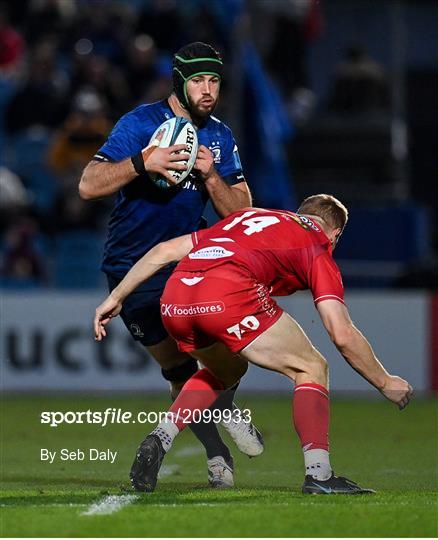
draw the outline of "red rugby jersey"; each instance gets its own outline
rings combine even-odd
[[[344,291],[340,271],[332,257],[332,247],[328,238],[319,225],[308,218],[288,211],[256,208],[247,208],[234,213],[207,229],[192,233],[194,248],[177,266],[178,270],[199,272],[224,265],[234,264],[244,268],[253,276],[256,281],[265,285],[270,289],[273,296],[289,295],[299,290],[311,289],[315,304],[323,300],[332,299],[344,302]]]

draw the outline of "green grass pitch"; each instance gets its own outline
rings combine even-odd
[[[363,536],[367,537],[422,536],[432,537],[438,535],[437,491],[438,445],[437,401],[417,399],[404,411],[400,412],[387,401],[332,399],[332,423],[331,427],[332,461],[335,471],[377,491],[376,495],[347,497],[343,496],[304,496],[299,492],[303,478],[301,451],[290,421],[290,400],[288,396],[244,395],[239,398],[239,405],[251,408],[256,424],[263,430],[266,446],[264,455],[252,460],[240,454],[230,441],[236,465],[236,489],[219,491],[208,488],[206,481],[206,464],[202,449],[188,429],[180,436],[164,462],[163,475],[154,493],[137,495],[129,489],[128,474],[137,444],[150,429],[149,425],[64,425],[54,428],[39,424],[39,416],[42,410],[57,411],[103,410],[109,406],[135,412],[141,410],[158,411],[167,408],[167,399],[158,396],[98,397],[5,396],[2,408],[2,451],[1,536],[153,537],[196,536],[218,537],[229,536],[250,537]],[[40,448],[67,449],[111,448],[119,453],[115,463],[89,461],[44,463],[40,461]],[[122,507],[109,515],[95,512],[107,500],[118,501]]]

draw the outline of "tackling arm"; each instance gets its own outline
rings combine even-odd
[[[388,399],[399,405],[399,408],[404,408],[408,403],[412,394],[412,387],[404,380],[396,376],[390,375],[379,361],[369,343],[363,335],[354,325],[344,304],[334,300],[326,300],[316,304],[323,323],[331,339],[339,351],[350,365],[354,369],[381,392]]]
[[[129,271],[123,279],[107,298],[96,310],[94,321],[94,327],[95,339],[99,341],[106,336],[105,326],[111,319],[119,314],[122,308],[123,302],[131,292],[161,269],[173,262],[177,262],[190,252],[193,247],[192,239],[190,234],[188,234],[159,244],[155,246],[144,255]]]

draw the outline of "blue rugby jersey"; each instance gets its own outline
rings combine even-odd
[[[104,272],[120,277],[124,275],[141,256],[158,243],[199,229],[204,208],[208,198],[208,191],[192,172],[187,180],[176,186],[169,189],[158,188],[146,175],[138,176],[119,191],[109,222],[107,240],[105,246],[102,267]],[[94,160],[117,162],[137,154],[147,146],[152,135],[160,124],[175,116],[166,99],[157,103],[142,105],[121,117],[113,129],[107,141],[95,155]],[[215,168],[224,180],[231,185],[244,181],[238,150],[231,131],[226,125],[214,117],[210,117],[205,126],[197,131],[199,144],[203,144],[211,150],[214,156]],[[155,282],[159,289],[162,285],[162,279],[158,276],[150,281],[151,288]],[[161,274],[167,277],[169,269]]]

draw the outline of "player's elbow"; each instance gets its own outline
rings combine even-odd
[[[91,172],[85,168],[84,172],[83,172],[80,181],[79,179],[79,184],[78,189],[80,198],[85,201],[89,201],[97,198],[102,195],[96,192],[96,190],[93,186],[93,180]]]
[[[159,244],[155,247],[157,260],[163,265],[166,265],[172,262],[176,262],[178,259],[175,247],[172,241],[166,241],[168,242],[163,242]]]
[[[84,200],[91,200],[94,198],[93,195],[86,182],[85,183],[81,177],[78,188],[79,194],[79,196]]]
[[[345,324],[334,326],[330,329],[329,334],[331,339],[339,351],[343,351],[349,347],[352,341],[354,334],[354,328],[353,324],[345,323]]]
[[[83,172],[79,182],[78,189],[81,199],[86,200],[90,200],[94,198],[94,195],[90,187],[89,173],[87,171],[87,167]]]
[[[96,189],[96,174],[99,172],[95,169],[99,166],[93,162],[92,162],[85,167],[85,168],[80,179],[78,187],[79,195],[83,200],[92,200],[100,197],[104,194],[98,192]]]

